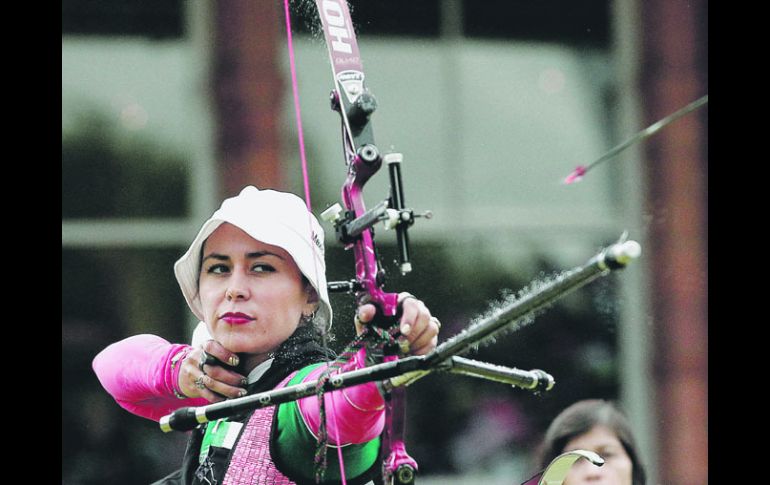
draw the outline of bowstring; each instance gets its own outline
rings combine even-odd
[[[308,227],[311,232],[312,241],[312,208],[304,138],[297,77],[290,16],[289,0],[284,0],[284,8],[287,37],[287,44],[290,66],[292,90],[298,136],[299,150],[302,171],[305,200],[308,212]],[[328,443],[326,428],[325,398],[322,387],[334,369],[327,352],[326,369],[319,380],[320,385],[316,394],[319,401],[319,409],[320,419],[319,426],[318,447],[316,451],[314,462],[316,469],[316,483],[322,483],[327,465],[326,454]],[[342,445],[339,438],[339,427],[337,426],[335,413],[331,413],[332,424],[336,433],[337,452],[342,485],[346,485],[346,480],[344,462],[342,451]],[[329,329],[327,325],[321,333],[323,348],[329,349],[327,335]],[[313,258],[316,281],[319,281],[319,271],[316,258]],[[333,391],[329,396],[333,408],[335,395]]]

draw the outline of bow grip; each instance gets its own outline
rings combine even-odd
[[[378,295],[374,296],[368,292],[360,292],[357,298],[357,302],[359,306],[370,304],[374,306],[376,311],[374,317],[369,321],[364,324],[371,325],[387,330],[397,325],[403,313],[401,305],[398,301],[398,294],[394,293],[385,293],[380,291]]]
[[[372,297],[369,293],[361,293],[357,300],[360,306],[366,304],[372,304],[375,308],[375,314],[373,318],[363,324],[371,328],[376,328],[375,332],[382,337],[386,337],[387,341],[382,349],[382,356],[402,356],[408,353],[409,349],[407,340],[400,332],[400,328],[399,324],[403,313],[402,306],[398,301],[398,295],[394,293],[379,293],[385,298],[386,302],[378,301]]]

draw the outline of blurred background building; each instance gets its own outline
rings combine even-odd
[[[435,215],[412,230],[415,273],[405,277],[393,275],[387,286],[421,295],[444,323],[442,336],[452,336],[477,316],[534,281],[579,264],[626,230],[644,246],[640,263],[569,296],[530,325],[478,350],[476,358],[521,368],[543,368],[555,376],[557,387],[542,396],[462,377],[430,376],[409,389],[409,445],[421,467],[422,483],[520,483],[536,472],[531,456],[549,422],[562,409],[578,399],[596,397],[618,400],[633,422],[653,484],[701,485],[708,482],[707,375],[707,109],[701,109],[589,173],[578,185],[560,183],[576,165],[588,163],[635,132],[708,92],[707,1],[651,0],[393,0],[378,2],[350,1],[369,87],[380,102],[373,124],[380,149],[403,152],[407,204]],[[63,0],[62,19],[62,484],[145,484],[179,467],[186,436],[161,433],[156,424],[125,412],[103,391],[90,368],[92,357],[108,344],[136,333],[155,333],[173,341],[189,341],[193,321],[174,279],[172,265],[222,198],[249,184],[303,193],[281,2],[274,0],[183,1]],[[293,2],[292,16],[313,209],[317,214],[337,200],[344,174],[338,115],[330,110],[331,72],[313,1]],[[327,228],[330,279],[346,279],[352,274],[351,256],[340,249]],[[370,205],[387,196],[384,173],[366,187]],[[333,303],[340,320],[354,308],[347,297],[336,296]],[[388,260],[393,241],[383,231],[377,242]],[[353,331],[337,324],[337,344],[342,345]]]

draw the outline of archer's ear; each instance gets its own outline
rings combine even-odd
[[[307,303],[319,303],[320,301],[319,295],[315,289],[312,285],[308,283],[305,288],[305,290],[307,294]]]
[[[314,288],[310,285],[308,285],[306,290],[307,296],[306,310],[307,314],[315,314],[318,310],[320,306],[320,299],[317,293]]]

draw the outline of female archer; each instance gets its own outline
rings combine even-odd
[[[122,407],[133,413],[156,421],[179,408],[201,405],[318,379],[335,356],[320,343],[320,335],[331,327],[332,311],[327,291],[323,247],[324,231],[299,196],[250,186],[225,201],[200,230],[185,254],[174,265],[175,275],[191,311],[201,322],[195,335],[206,334],[197,345],[173,344],[155,335],[137,335],[112,344],[97,355],[92,365],[102,385]],[[181,469],[156,483],[169,484],[199,484],[314,483],[314,463],[321,427],[331,449],[341,449],[342,460],[330,458],[323,475],[326,483],[336,483],[344,476],[349,483],[364,483],[379,471],[380,435],[384,426],[384,400],[375,382],[324,394],[325,419],[315,396],[200,425],[192,432]],[[421,301],[406,293],[399,294],[400,331],[411,355],[424,355],[435,348],[440,324]],[[354,320],[359,335],[377,311],[372,304],[360,305]],[[335,373],[364,367],[368,355],[363,347],[348,358]]]

